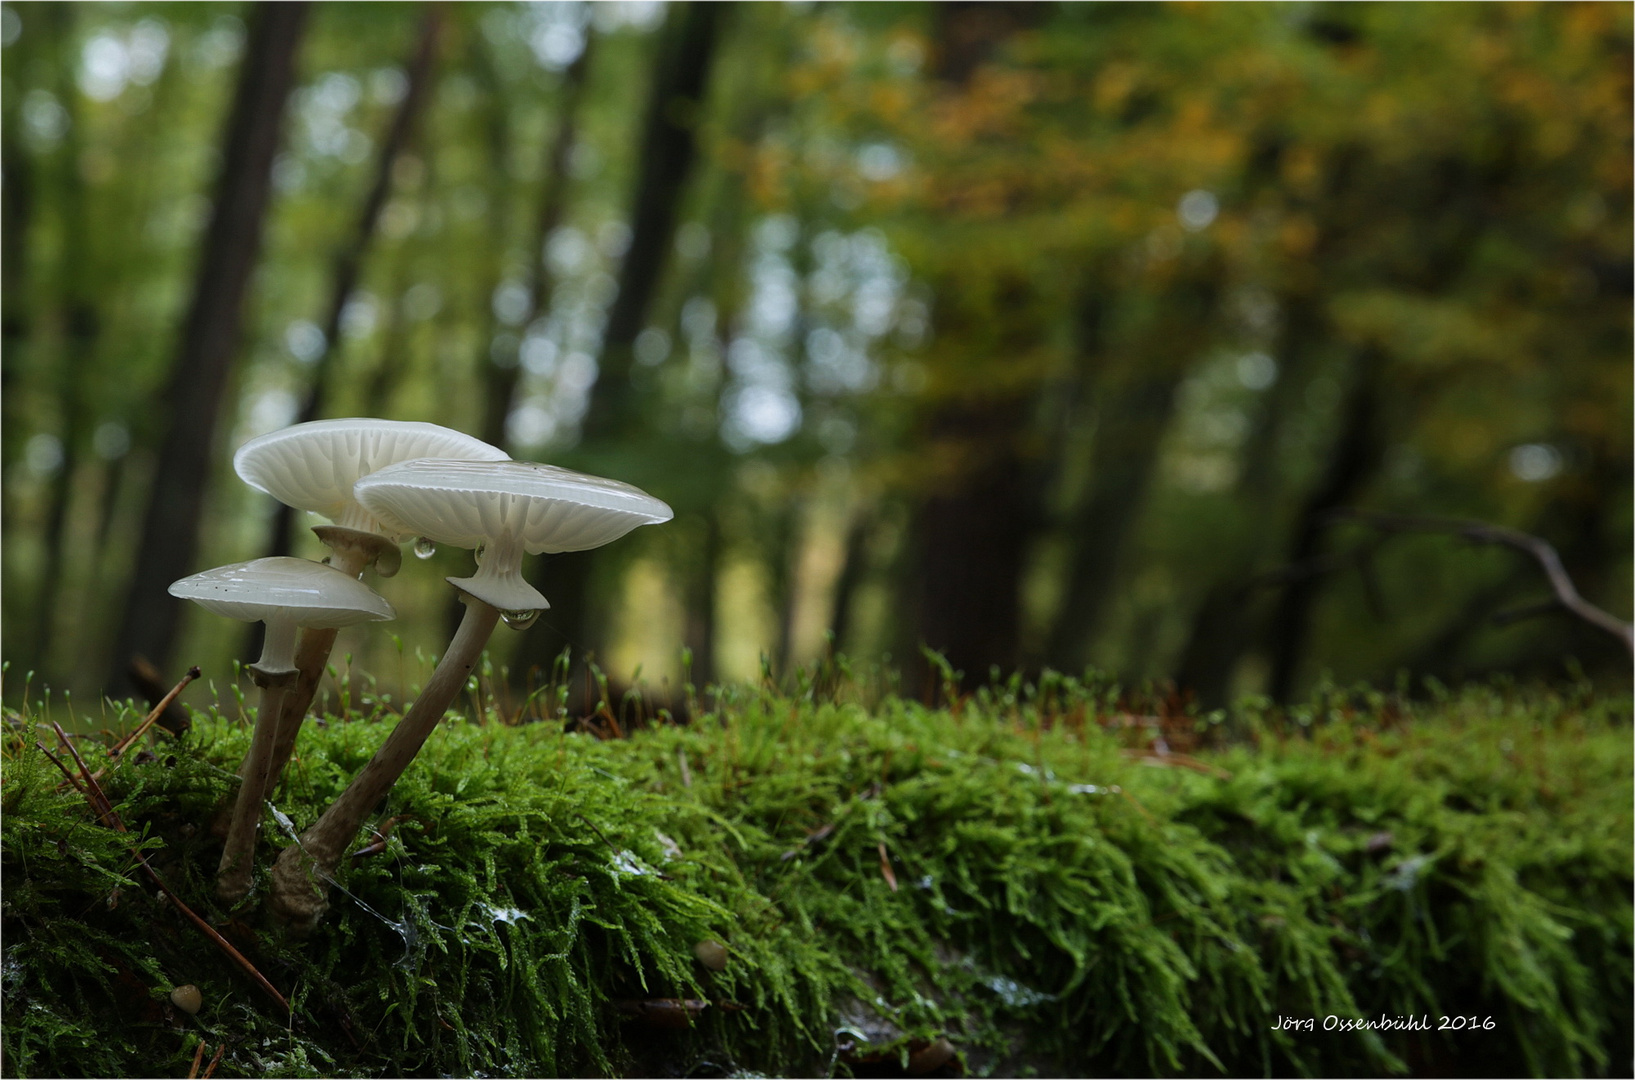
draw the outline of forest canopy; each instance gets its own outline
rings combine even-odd
[[[209,566],[281,552],[320,557],[308,524],[232,476],[232,450],[250,438],[305,419],[369,415],[446,424],[529,459],[621,478],[670,503],[676,520],[600,552],[535,557],[525,571],[553,606],[527,633],[500,632],[489,651],[519,689],[568,646],[623,681],[706,683],[782,673],[836,651],[923,680],[928,646],[972,682],[998,671],[1102,668],[1128,680],[1167,679],[1209,706],[1249,692],[1287,701],[1319,681],[1577,672],[1627,687],[1630,654],[1613,636],[1564,612],[1536,564],[1515,550],[1381,524],[1430,517],[1488,522],[1547,540],[1584,598],[1626,620],[1631,592],[1631,8],[1629,4],[564,4],[7,4],[1,9],[3,619],[7,693],[127,694],[130,656],[150,659],[166,686],[195,662],[222,688],[254,648],[245,631],[166,596],[168,583]],[[388,583],[397,622],[343,633],[336,664],[391,694],[423,678],[452,618],[444,576],[471,572],[466,552],[438,550]]]

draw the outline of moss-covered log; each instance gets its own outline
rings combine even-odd
[[[994,687],[945,710],[889,699],[870,706],[741,690],[687,726],[660,725],[608,742],[546,724],[446,723],[415,763],[341,869],[331,918],[307,942],[284,943],[254,910],[223,911],[210,888],[219,847],[206,825],[230,789],[249,731],[238,720],[198,716],[192,731],[110,771],[104,782],[131,835],[106,829],[35,745],[33,718],[9,713],[3,784],[5,1075],[187,1075],[201,1044],[223,1053],[215,1075],[990,1074],[1595,1074],[1627,1071],[1631,1057],[1631,750],[1628,701],[1484,689],[1421,705],[1369,693],[1336,695],[1283,717],[1247,709],[1201,720],[1143,717],[1107,689],[1054,678],[1041,687]],[[258,894],[273,856],[332,799],[381,742],[392,714],[307,729],[258,851]],[[292,1002],[286,1017],[136,870],[132,841],[177,894],[223,931]],[[1432,1030],[1324,1030],[1382,1018],[1428,1018]],[[196,1017],[170,1003],[182,983],[203,991]]]

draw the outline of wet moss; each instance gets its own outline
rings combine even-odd
[[[104,828],[38,749],[31,716],[9,714],[2,783],[5,1075],[186,1075],[200,1042],[225,1049],[215,1075],[896,1074],[927,1068],[1000,1074],[1165,1074],[1602,1073],[1627,1067],[1631,1046],[1631,755],[1628,701],[1479,689],[1426,705],[1372,693],[1339,694],[1287,715],[1249,704],[1229,716],[1131,721],[1133,701],[1102,686],[1052,677],[1042,686],[999,685],[940,709],[889,698],[866,705],[834,693],[727,690],[689,725],[659,725],[607,742],[551,724],[445,723],[379,813],[385,843],[343,865],[331,917],[311,940],[286,943],[249,910],[221,911],[210,888],[218,848],[207,827],[248,738],[240,723],[202,715],[189,735],[112,771],[106,785],[132,835]],[[280,822],[305,828],[381,741],[392,716],[310,725],[261,839],[262,869],[287,839]],[[129,851],[134,840],[178,895],[225,933],[291,1001],[287,1017],[140,876]],[[1323,1032],[1324,1018],[1473,1016],[1491,1030]],[[169,1004],[171,988],[195,983],[206,1002],[195,1018]],[[693,947],[708,937],[728,946],[723,970],[703,966]],[[1158,752],[1153,733],[1188,739],[1188,754]],[[1279,1017],[1315,1020],[1315,1031],[1275,1030]],[[940,1063],[942,1038],[961,1055]]]

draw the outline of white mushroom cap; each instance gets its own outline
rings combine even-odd
[[[214,614],[245,621],[262,621],[272,617],[289,620],[294,626],[332,628],[396,618],[393,606],[362,582],[326,565],[294,557],[268,557],[211,569],[174,582],[168,590],[173,596],[194,601]]]
[[[391,533],[357,503],[352,489],[359,478],[395,462],[428,457],[488,461],[506,460],[502,450],[460,432],[434,424],[355,418],[309,422],[285,428],[245,442],[234,455],[234,469],[245,482],[293,507],[323,515],[339,525],[366,532]]]
[[[504,611],[538,610],[549,606],[542,595],[519,576],[522,553],[584,551],[610,542],[641,526],[669,521],[674,513],[668,505],[629,484],[539,463],[507,461],[489,462],[431,459],[390,465],[359,480],[354,490],[360,503],[391,529],[418,534],[455,547],[483,548],[476,577],[450,580],[469,593]]]

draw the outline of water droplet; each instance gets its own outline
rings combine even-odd
[[[423,560],[431,558],[435,553],[435,545],[433,541],[426,537],[421,536],[415,542],[413,548],[416,557]]]
[[[502,618],[508,627],[515,630],[522,630],[532,625],[537,619],[540,613],[539,609],[502,611]]]

